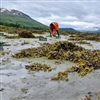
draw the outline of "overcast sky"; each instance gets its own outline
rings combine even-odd
[[[78,29],[88,27],[100,27],[100,0],[0,0],[1,8],[13,9],[18,10],[24,13],[29,15],[32,18],[46,25],[49,25],[51,22],[56,21],[58,22],[60,27],[73,28]]]

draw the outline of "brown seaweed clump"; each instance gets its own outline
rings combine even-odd
[[[34,48],[24,49],[12,56],[16,58],[31,57],[42,57],[44,56],[48,58],[49,59],[54,59],[59,60],[59,59],[63,60],[67,60],[72,61],[76,63],[77,63],[81,60],[83,60],[89,63],[88,64],[88,65],[85,66],[91,65],[91,66],[95,68],[93,69],[99,69],[100,67],[100,50],[88,50],[83,48],[79,46],[74,43],[73,43],[66,41],[60,41],[53,44],[49,44],[49,43],[44,44],[40,47]]]
[[[88,50],[84,50],[86,51],[82,51],[81,54],[82,55],[80,59],[84,60],[88,63],[85,63],[89,66],[95,67],[93,68],[96,69],[100,69],[100,50],[93,50],[95,51]],[[79,59],[79,61],[80,61],[80,60]]]
[[[68,68],[68,72],[77,72],[80,76],[84,76],[94,70],[93,66],[88,64],[88,62],[84,60],[85,61],[81,60],[83,61],[79,61],[77,64],[77,66],[72,66],[69,70]]]
[[[51,50],[54,51],[59,51],[61,49],[65,51],[78,51],[76,50],[80,51],[84,49],[82,47],[77,45],[74,43],[66,41],[60,41],[58,42],[57,42],[53,44],[52,43],[52,47]]]
[[[25,31],[21,31],[18,35],[19,37],[26,38],[35,38],[35,37],[32,33],[32,32],[25,30],[27,31],[23,30]]]
[[[82,40],[89,40],[96,41],[100,42],[100,34],[96,34],[92,33],[93,34],[89,33],[81,33],[77,34],[74,34],[74,36],[70,36],[69,40],[76,40],[74,41],[79,40],[77,41]]]
[[[91,50],[85,49],[79,46],[74,43],[73,43],[66,41],[59,41],[61,42],[57,42],[53,44],[45,43],[47,44],[42,44],[42,46],[37,48],[33,48],[27,49],[22,50],[21,52],[14,55],[12,56],[16,58],[31,57],[42,57],[44,56],[48,58],[49,59],[63,60],[67,60],[77,63],[77,66],[72,66],[72,68],[66,70],[66,71],[62,72],[58,72],[57,76],[53,76],[52,75],[51,80],[68,80],[66,81],[70,80],[68,78],[68,73],[75,72],[77,72],[80,76],[84,76],[96,69],[100,69],[100,50]],[[33,68],[33,71],[35,68],[37,67]],[[37,68],[36,70],[38,70]],[[66,73],[67,72],[67,75]]]
[[[84,76],[94,70],[94,69],[90,64],[89,66],[88,62],[84,61],[79,61],[77,64],[77,66],[73,66],[70,68],[63,72],[58,72],[57,76],[53,76],[52,75],[51,80],[64,80],[68,81],[69,79],[68,78],[68,74],[73,72],[77,72],[80,76]]]
[[[25,67],[27,70],[34,71],[44,71],[45,72],[46,71],[50,72],[48,71],[52,71],[52,69],[49,65],[37,63],[34,63],[30,65],[26,65]]]
[[[57,76],[53,76],[52,75],[51,80],[64,80],[68,81],[69,80],[68,75],[69,72],[67,70],[63,72],[58,72]]]
[[[30,57],[38,57],[45,56],[49,58],[50,59],[59,59],[60,55],[62,60],[63,58],[66,59],[66,58],[62,56],[67,56],[66,52],[67,54],[67,52],[82,51],[83,49],[83,48],[78,46],[73,43],[66,41],[59,41],[61,42],[57,42],[53,44],[51,44],[47,43],[42,45],[41,47],[34,48],[24,49],[22,50],[18,53],[13,56],[16,58],[29,57],[30,54]],[[36,55],[38,56],[33,56]],[[70,56],[70,53],[69,54]]]
[[[83,77],[84,76],[87,74],[88,74],[94,70],[95,69],[99,69],[100,67],[100,60],[98,60],[96,59],[99,58],[100,59],[99,56],[100,58],[100,52],[95,52],[93,55],[92,53],[94,52],[90,53],[91,54],[92,54],[91,58],[90,59],[88,54],[88,57],[86,57],[82,56],[86,59],[85,60],[83,59],[79,59],[81,60],[77,61],[77,66],[73,66],[65,71],[63,72],[58,72],[57,76],[53,76],[52,75],[51,80],[68,80],[66,81],[70,80],[68,78],[68,74],[73,72],[77,72],[79,75]]]

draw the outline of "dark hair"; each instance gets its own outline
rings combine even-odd
[[[50,27],[52,27],[53,29],[54,26],[51,22]]]

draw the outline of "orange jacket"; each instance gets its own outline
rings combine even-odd
[[[53,26],[54,24],[53,32],[52,29],[49,25],[50,29],[50,33],[52,34],[56,34],[58,29],[59,29],[59,26],[57,22],[52,22]]]

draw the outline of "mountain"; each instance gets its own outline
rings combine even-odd
[[[47,26],[33,19],[29,16],[26,14],[24,14],[24,13],[17,10],[12,9],[8,10],[10,9],[0,8],[0,24],[3,24],[4,23],[8,25],[8,24],[13,25],[17,25],[15,24],[22,26],[23,27],[27,27],[38,28],[36,29],[42,28],[46,29],[47,27]]]
[[[95,33],[100,33],[100,27],[86,27],[88,28],[84,28],[78,31],[82,32]]]
[[[78,31],[72,28],[60,28],[60,30],[70,32],[76,32]]]

